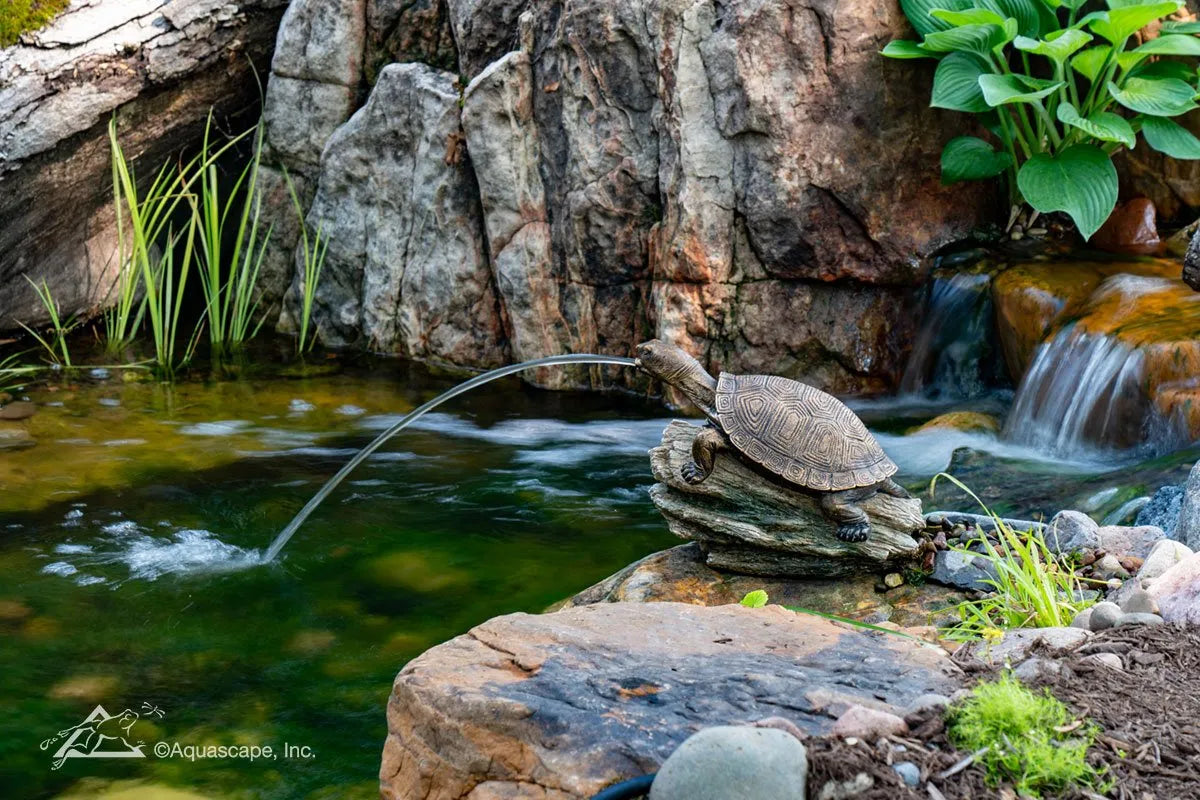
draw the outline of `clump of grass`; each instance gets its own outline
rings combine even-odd
[[[26,378],[40,371],[40,367],[24,365],[20,360],[26,353],[20,352],[0,358],[0,393],[9,393],[23,388]]]
[[[1075,720],[1067,707],[1045,690],[1038,694],[1025,687],[1009,673],[1003,673],[997,681],[977,685],[965,700],[949,710],[948,735],[955,747],[978,754],[977,759],[984,769],[989,786],[1011,781],[1020,796],[1040,797],[1045,793],[1058,793],[1072,786],[1099,787],[1104,775],[1087,762],[1087,752],[1094,742],[1097,731],[1095,726]]]
[[[939,478],[946,478],[973,498],[994,521],[998,543],[983,535],[983,553],[958,547],[959,552],[982,559],[990,565],[995,578],[983,581],[995,590],[981,599],[964,601],[957,607],[961,622],[943,632],[946,638],[956,640],[997,637],[1005,629],[1027,627],[1056,627],[1069,625],[1076,614],[1094,602],[1083,599],[1081,582],[1075,575],[1069,562],[1051,553],[1040,535],[1032,531],[1020,534],[996,515],[968,488],[954,477],[942,473],[934,477],[931,491]]]
[[[320,227],[315,231],[314,238],[310,241],[309,233],[302,206],[291,178],[285,170],[284,176],[294,208],[299,218],[301,235],[301,252],[303,260],[303,275],[301,287],[301,303],[297,345],[297,353],[302,355],[312,349],[317,338],[315,329],[309,333],[316,292],[327,251],[327,241],[323,239]]]
[[[46,282],[38,285],[26,275],[25,279],[30,283],[47,313],[51,324],[45,337],[30,326],[20,322],[17,323],[31,336],[35,339],[45,352],[50,362],[56,366],[69,368],[72,366],[67,337],[77,324],[73,316],[64,321],[61,316],[59,306]]]
[[[0,0],[0,49],[15,44],[22,33],[43,27],[68,6],[70,0]]]

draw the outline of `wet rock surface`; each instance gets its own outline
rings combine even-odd
[[[821,610],[839,616],[873,623],[890,622],[903,627],[935,625],[958,619],[954,609],[963,598],[962,592],[929,584],[915,586],[907,583],[886,592],[879,592],[877,576],[871,574],[833,579],[810,578],[794,579],[744,575],[717,570],[705,564],[705,556],[699,544],[693,542],[648,556],[555,606],[570,607],[595,603],[628,602],[679,602],[713,606],[739,602],[747,593],[761,589],[766,592],[771,603],[787,607]]]
[[[613,603],[537,615],[514,614],[493,619],[413,660],[398,674],[388,706],[388,733],[380,776],[383,798],[584,798],[617,781],[655,771],[690,733],[716,724],[737,725],[776,715],[790,721],[808,735],[830,731],[836,718],[856,704],[895,712],[927,693],[951,694],[959,684],[959,673],[942,650],[898,637],[852,631],[845,626],[778,608],[750,609],[735,605],[713,608],[671,603]]]
[[[662,444],[651,451],[651,468],[658,482],[650,491],[651,499],[666,518],[671,531],[682,538],[700,542],[708,565],[724,570],[763,575],[824,576],[848,574],[914,558],[918,544],[912,536],[924,527],[919,499],[898,499],[879,493],[859,504],[871,519],[872,533],[865,542],[848,543],[835,538],[835,525],[822,516],[814,493],[788,488],[752,470],[735,456],[721,455],[712,474],[702,484],[690,485],[681,478],[680,469],[691,460],[691,442],[702,428],[676,420],[664,430]]]

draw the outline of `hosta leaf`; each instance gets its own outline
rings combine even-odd
[[[952,26],[960,26],[976,24],[991,24],[1003,26],[1005,17],[997,12],[988,9],[978,8],[971,8],[963,10],[950,10],[938,8],[930,12],[933,17],[948,23]]]
[[[1157,117],[1147,117],[1143,119],[1142,132],[1150,147],[1174,158],[1191,160],[1200,159],[1200,139],[1184,127],[1168,119]]]
[[[1189,83],[1193,82],[1197,77],[1194,69],[1187,64],[1177,61],[1161,60],[1139,64],[1130,71],[1129,76],[1151,79],[1160,78],[1174,78]]]
[[[1138,47],[1134,52],[1146,55],[1172,55],[1193,56],[1200,55],[1200,40],[1194,36],[1177,34],[1165,34],[1150,40]]]
[[[1004,16],[1016,19],[1018,23],[1018,32],[1022,35],[1034,38],[1038,37],[1043,30],[1037,6],[1042,0],[994,0],[1001,10]]]
[[[938,56],[923,49],[918,42],[907,40],[895,40],[888,43],[880,53],[884,56],[896,59],[938,58]]]
[[[1095,82],[1112,48],[1105,45],[1101,45],[1084,50],[1073,57],[1070,62],[1072,67],[1091,82]]]
[[[1011,164],[1012,160],[1008,153],[996,152],[988,142],[972,136],[961,136],[950,140],[946,145],[941,156],[942,184],[949,184],[961,181],[982,180],[991,178],[1004,172]]]
[[[934,9],[940,9],[959,10],[972,7],[973,3],[969,0],[900,0],[901,8],[915,30],[922,36],[949,28],[949,24],[931,16],[929,12]]]
[[[1091,35],[1083,31],[1075,29],[1065,29],[1056,37],[1041,41],[1021,36],[1015,38],[1013,44],[1018,49],[1047,57],[1057,63],[1062,64],[1074,53],[1093,39]]]
[[[988,74],[979,76],[979,83],[987,104],[992,107],[1013,103],[1035,103],[1066,84],[1059,82],[1055,83],[1022,75],[1007,74],[1003,75]]]
[[[1162,33],[1189,34],[1196,34],[1200,33],[1200,21],[1165,21],[1162,26]]]
[[[1093,137],[1105,141],[1120,143],[1131,149],[1135,147],[1136,137],[1132,128],[1126,120],[1118,115],[1108,112],[1095,113],[1085,118],[1080,115],[1074,105],[1064,102],[1057,108],[1057,117],[1060,122],[1083,131]]]
[[[1153,79],[1133,77],[1126,80],[1123,89],[1110,81],[1108,85],[1109,92],[1121,105],[1134,111],[1152,116],[1175,116],[1197,108],[1193,100],[1196,93],[1195,89],[1184,81],[1174,78],[1161,78]]]
[[[1043,213],[1062,211],[1070,216],[1085,239],[1089,239],[1110,215],[1116,203],[1118,190],[1117,174],[1110,158],[1099,148],[1093,145],[1081,144],[1070,147],[1055,156],[1042,153],[1036,154],[1023,165],[1018,174],[1018,188],[1027,202],[1036,210]]]
[[[951,53],[940,62],[935,73],[932,91],[931,107],[976,113],[988,111],[989,107],[983,96],[979,83],[980,76],[991,72],[982,60],[975,56],[965,53]]]
[[[1131,35],[1150,23],[1174,12],[1182,6],[1181,0],[1170,0],[1166,2],[1159,2],[1113,8],[1106,12],[1099,12],[1099,16],[1088,23],[1088,27],[1098,35],[1115,44],[1123,42]]]
[[[970,24],[928,34],[923,41],[923,48],[935,52],[967,52],[987,56],[994,47],[1008,41],[1007,33],[1002,26],[990,24]]]

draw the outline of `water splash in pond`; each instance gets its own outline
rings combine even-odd
[[[433,409],[445,402],[476,387],[521,371],[550,366],[576,364],[634,366],[636,362],[631,358],[585,354],[571,354],[541,358],[503,367],[484,373],[462,383],[425,403],[389,427],[365,447],[330,479],[279,534],[269,547],[263,559],[266,563],[275,559],[296,531],[320,504],[351,472],[389,439]],[[344,413],[347,406],[342,406],[337,412]]]

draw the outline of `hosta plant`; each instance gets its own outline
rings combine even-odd
[[[1200,22],[1166,20],[1152,37],[1146,27],[1175,14],[1185,5],[1179,0],[1108,0],[1108,6],[1091,10],[1086,0],[900,0],[901,6],[922,41],[896,40],[884,47],[883,55],[901,59],[937,59],[931,106],[977,114],[998,145],[970,135],[951,139],[940,156],[944,183],[1006,176],[1012,202],[1024,202],[1040,213],[1066,211],[1086,240],[1106,221],[1117,201],[1118,180],[1111,156],[1122,148],[1135,148],[1139,132],[1148,146],[1177,159],[1200,159],[1200,139],[1171,119],[1196,108]]]

